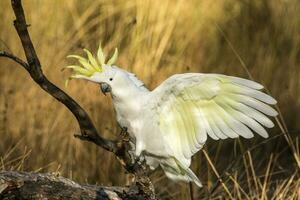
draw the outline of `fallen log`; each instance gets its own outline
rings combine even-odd
[[[63,199],[82,200],[136,200],[147,199],[142,192],[138,191],[137,187],[130,189],[126,187],[115,187],[100,186],[84,184],[80,184],[73,181],[69,179],[62,177],[57,174],[53,173],[34,173],[24,172],[8,171],[0,172],[0,199],[7,200],[20,200],[24,199],[37,200],[46,200],[48,199],[59,200]]]

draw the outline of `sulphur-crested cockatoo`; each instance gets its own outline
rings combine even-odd
[[[218,74],[189,73],[173,75],[151,91],[146,88],[143,82],[138,79],[135,75],[120,68],[113,64],[117,57],[117,48],[111,59],[107,63],[100,45],[95,58],[91,52],[85,49],[87,58],[76,55],[69,56],[77,59],[81,65],[66,66],[76,72],[71,78],[85,79],[99,84],[103,93],[110,92],[116,114],[117,121],[122,128],[126,129],[134,145],[134,152],[137,157],[142,156],[151,169],[161,166],[168,178],[175,180],[191,181],[201,187],[201,182],[189,167],[191,163],[191,157],[202,148],[209,137],[215,140],[240,137],[252,138],[254,132],[267,139],[268,135],[264,127],[270,128],[275,125],[267,116],[277,116],[277,111],[267,104],[276,105],[276,99],[258,90],[264,89],[262,85],[253,81],[236,77]]]

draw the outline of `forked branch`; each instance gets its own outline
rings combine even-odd
[[[35,50],[28,31],[28,27],[20,0],[12,0],[12,6],[16,18],[14,21],[14,25],[22,44],[25,53],[27,64],[25,62],[13,55],[3,52],[0,55],[8,57],[12,59],[20,64],[27,70],[34,81],[44,90],[51,95],[56,99],[64,104],[73,114],[76,118],[79,124],[81,131],[81,138],[91,141],[105,149],[109,151],[116,152],[117,150],[116,143],[112,141],[103,138],[98,134],[96,129],[91,120],[87,114],[72,98],[51,82],[46,78],[42,71],[40,62]]]

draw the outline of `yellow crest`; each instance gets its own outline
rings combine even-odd
[[[106,59],[106,56],[103,51],[100,42],[99,47],[97,53],[97,58],[93,56],[93,55],[89,50],[85,49],[83,49],[86,53],[87,54],[87,58],[77,55],[70,55],[66,57],[71,58],[76,58],[80,64],[81,65],[73,65],[67,66],[64,68],[71,69],[76,73],[72,75],[66,80],[65,85],[67,86],[70,79],[74,78],[78,78],[84,76],[88,77],[92,76],[95,72],[103,72],[103,66],[110,66],[114,64],[117,59],[118,55],[118,50],[116,47],[113,56],[109,59],[107,63],[105,63]]]

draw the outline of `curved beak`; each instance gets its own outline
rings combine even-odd
[[[100,87],[103,94],[106,95],[106,93],[111,92],[111,88],[109,84],[105,83],[100,83]]]

